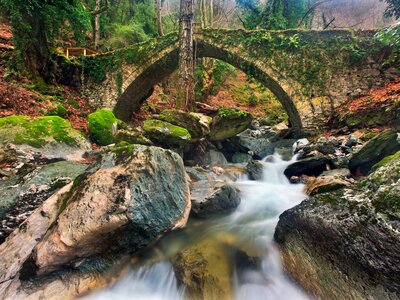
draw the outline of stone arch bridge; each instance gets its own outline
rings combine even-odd
[[[259,30],[255,31],[212,29],[197,30],[194,35],[196,56],[216,58],[232,65],[257,79],[273,92],[287,113],[293,130],[302,130],[302,120],[298,107],[306,103],[314,110],[318,109],[316,103],[322,103],[321,107],[332,109],[348,97],[356,96],[373,87],[378,86],[398,75],[398,70],[385,64],[386,59],[390,56],[392,50],[382,44],[376,37],[376,31],[362,31],[356,32],[345,30],[308,31],[302,30],[273,31]],[[88,99],[94,107],[112,109],[118,118],[128,120],[133,112],[139,110],[143,102],[151,95],[154,86],[178,68],[178,38],[176,32],[171,34],[111,52],[78,58],[77,63],[81,74],[80,89],[82,95]]]

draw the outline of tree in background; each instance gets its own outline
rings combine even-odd
[[[306,0],[271,0],[264,2],[257,0],[235,0],[242,13],[241,22],[246,29],[254,29],[258,28],[267,29],[284,29],[297,27],[304,24],[299,24],[299,21],[304,22],[303,17],[307,12],[307,5]]]
[[[180,0],[179,35],[179,60],[178,81],[177,104],[177,108],[189,111],[194,108],[195,101],[194,78],[193,79],[194,65],[193,40],[193,23],[194,13],[193,7],[194,5],[193,0]]]
[[[384,0],[388,5],[387,10],[386,8],[385,16],[390,17],[394,17],[399,20],[400,16],[400,0]]]
[[[90,27],[90,19],[88,10],[83,6],[82,2],[75,0],[27,0],[23,1],[7,0],[0,0],[0,4],[5,10],[11,23],[13,31],[15,44],[17,51],[21,69],[22,69],[35,78],[40,77],[46,80],[51,80],[54,65],[51,59],[51,49],[54,45],[54,41],[63,26],[67,25],[74,34],[75,40],[80,41],[84,40],[86,30]]]

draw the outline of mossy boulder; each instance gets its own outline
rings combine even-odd
[[[169,109],[161,112],[157,117],[160,120],[171,123],[171,124],[182,127],[187,129],[193,138],[200,138],[206,136],[210,131],[210,125],[212,121],[212,118],[205,115],[199,113],[187,112],[182,111],[178,110]]]
[[[123,122],[115,117],[112,111],[106,110],[98,110],[88,116],[88,126],[91,137],[94,142],[102,146],[106,146],[115,142],[115,136],[118,128]]]
[[[68,147],[79,148],[83,150],[87,150],[91,147],[82,133],[72,128],[71,124],[66,120],[58,116],[33,117],[25,116],[8,116],[10,117],[0,118],[0,145],[6,145],[11,143],[17,145],[27,145],[36,148],[41,148],[58,145],[64,145]]]
[[[379,162],[386,157],[394,154],[400,150],[400,140],[399,135],[396,131],[390,130],[386,131],[375,137],[368,142],[356,153],[352,157],[349,162],[349,167],[352,172],[353,173],[361,175],[367,175],[375,164]]]
[[[144,132],[146,136],[156,143],[160,144],[167,147],[181,147],[188,143],[191,139],[191,135],[187,129],[171,124],[171,123],[153,119],[145,120],[143,127]]]
[[[220,109],[217,116],[215,116],[211,125],[210,139],[214,141],[224,140],[233,137],[238,134],[247,129],[250,124],[252,120],[252,116],[247,112],[231,108],[229,109]]]
[[[138,144],[150,146],[154,144],[140,132],[140,131],[132,129],[120,129],[122,130],[118,130],[116,134],[114,139],[116,143],[122,142],[126,142],[130,144]]]

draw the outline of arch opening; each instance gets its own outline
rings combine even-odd
[[[274,94],[288,115],[289,122],[293,131],[300,134],[303,130],[302,122],[298,111],[293,101],[280,84],[262,70],[255,64],[221,48],[212,45],[201,40],[196,40],[196,55],[198,58],[207,57],[217,59],[225,62],[253,77],[260,82]],[[137,112],[140,108],[146,99],[150,96],[154,86],[172,74],[178,67],[178,49],[176,48],[151,65],[132,81],[120,97],[114,109],[116,116],[123,120],[128,120],[133,112]]]

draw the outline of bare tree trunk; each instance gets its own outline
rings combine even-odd
[[[180,19],[179,42],[179,80],[177,98],[177,108],[190,111],[194,108],[195,101],[194,84],[194,80],[193,76],[194,66],[193,37],[193,0],[180,0]]]
[[[94,48],[97,49],[99,48],[100,36],[100,18],[101,14],[99,13],[94,15],[93,34],[93,40]],[[96,0],[95,5],[95,11],[99,11],[101,8],[101,0]]]
[[[210,27],[213,27],[214,11],[214,2],[213,0],[209,0],[209,9],[210,13],[209,18],[209,23]]]
[[[156,0],[157,2],[157,27],[159,36],[163,36],[163,32],[162,19],[161,12],[162,8],[161,4],[161,0]]]

